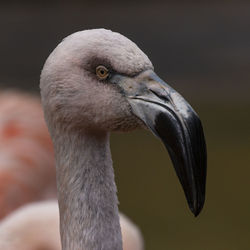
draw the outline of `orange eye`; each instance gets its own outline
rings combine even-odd
[[[104,80],[108,77],[109,73],[108,69],[106,67],[102,66],[98,66],[96,69],[96,75],[97,75],[99,79]]]

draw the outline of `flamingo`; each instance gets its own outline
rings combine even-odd
[[[18,91],[2,90],[0,93],[0,220],[19,207],[29,202],[41,200],[42,199],[56,197],[55,173],[54,166],[53,147],[44,119],[39,98],[30,94],[25,93]]]
[[[182,185],[189,207],[196,217],[204,206],[205,194],[206,170],[206,151],[205,140],[201,123],[197,115],[184,98],[156,75],[150,60],[132,41],[118,33],[103,29],[94,29],[74,33],[63,40],[50,55],[46,61],[41,74],[40,85],[42,102],[45,118],[54,146],[56,165],[57,186],[60,218],[60,231],[62,250],[122,250],[122,241],[115,181],[109,144],[109,134],[113,131],[130,131],[137,128],[147,128],[155,135],[161,139],[168,150],[177,174]]]

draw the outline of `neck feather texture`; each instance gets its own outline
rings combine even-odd
[[[58,196],[60,213],[60,227],[62,246],[62,250],[122,250],[122,245],[121,233],[119,221],[118,205],[115,182],[109,143],[109,135],[105,133],[101,134],[71,134],[67,133],[54,138],[56,160]]]

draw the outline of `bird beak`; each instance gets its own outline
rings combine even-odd
[[[193,214],[197,216],[200,212],[204,204],[205,198],[206,170],[206,145],[202,125],[199,118],[195,112],[182,96],[162,80],[152,71],[147,70],[134,77],[129,77],[115,74],[112,78],[112,82],[118,84],[120,89],[126,97],[131,106],[133,114],[141,120],[155,135],[161,139],[168,151],[176,172],[182,186],[189,206]]]

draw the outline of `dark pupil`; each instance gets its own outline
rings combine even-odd
[[[103,76],[105,73],[105,72],[102,68],[102,70],[100,70],[100,72]]]

